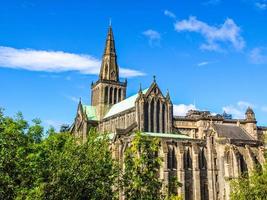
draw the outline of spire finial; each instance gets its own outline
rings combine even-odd
[[[113,19],[109,18],[109,24],[110,28],[112,25],[112,20]]]
[[[168,101],[170,98],[169,89],[167,89],[166,99],[167,97]]]
[[[140,82],[139,89],[139,93],[142,93],[142,86]]]
[[[153,80],[154,84],[156,81],[156,77],[157,76],[153,75]]]

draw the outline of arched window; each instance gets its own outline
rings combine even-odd
[[[177,160],[175,150],[175,148],[171,146],[168,146],[168,156],[167,154],[168,159],[167,163],[168,169],[173,170],[173,169],[177,169]]]
[[[203,147],[200,151],[199,158],[199,164],[200,164],[199,168],[202,169],[206,169],[207,163],[205,154],[205,150]]]
[[[107,104],[108,102],[108,86],[105,87],[104,96],[104,103]]]
[[[150,128],[151,130],[149,131],[154,132],[155,131],[154,128],[154,99],[152,99],[152,101],[150,103],[150,126],[151,124]]]
[[[162,132],[165,133],[166,131],[165,125],[166,127],[165,123],[166,125],[165,120],[165,105],[166,104],[162,103]]]
[[[156,113],[156,132],[160,132],[160,119],[159,121],[160,115],[160,101],[159,100],[157,101],[156,110],[157,108]]]
[[[116,104],[117,102],[117,88],[114,88],[114,102],[112,103]]]
[[[112,102],[113,96],[113,89],[114,88],[110,87],[109,100],[109,104],[110,104],[114,103]]]
[[[177,169],[177,159],[174,147],[172,150],[172,167],[173,169]]]
[[[168,146],[168,152],[167,156],[168,160],[167,161],[167,165],[168,169],[172,169],[172,147]]]
[[[248,174],[248,169],[246,161],[245,162],[244,158],[242,154],[239,154],[240,160],[240,168],[241,176],[247,176]]]
[[[148,102],[145,102],[144,107],[144,131],[146,132],[150,131],[148,129],[148,122],[149,124],[148,119],[149,121],[148,114]]]
[[[192,167],[192,160],[191,156],[190,149],[188,148],[185,153],[184,160],[185,169],[191,169]]]

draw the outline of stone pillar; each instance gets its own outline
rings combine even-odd
[[[214,154],[215,150],[212,143],[212,137],[214,137],[214,136],[211,132],[209,137],[207,137],[207,170],[208,182],[209,200],[216,200],[216,194],[215,177],[215,173],[214,158]]]
[[[185,198],[185,177],[184,160],[184,148],[183,144],[179,143],[178,142],[177,151],[177,177],[179,182],[182,183],[182,187],[179,187],[178,190],[178,194],[182,196],[184,200]]]
[[[200,177],[199,160],[199,146],[198,148],[197,144],[193,144],[192,147],[192,164],[193,182],[193,199],[196,200],[201,200],[201,194],[200,181]]]
[[[117,104],[119,101],[119,88],[117,88],[116,101]]]
[[[245,146],[245,154],[244,158],[246,162],[248,167],[248,172],[250,176],[251,174],[256,168],[256,164],[253,157],[253,153],[251,151],[250,146],[246,145]]]
[[[233,166],[232,164],[233,170],[233,178],[239,178],[241,174],[240,173],[240,165],[238,152],[235,146],[231,146],[231,150],[233,157]]]
[[[108,92],[107,103],[109,106],[110,98],[110,87],[108,87]]]
[[[165,188],[168,186],[169,182],[169,178],[168,163],[168,147],[165,141],[162,145],[163,147],[163,189],[165,192]]]

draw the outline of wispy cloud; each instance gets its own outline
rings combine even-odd
[[[164,16],[165,15],[171,18],[175,19],[176,17],[176,15],[172,12],[168,10],[165,10],[164,12]]]
[[[244,118],[245,113],[247,108],[250,107],[254,108],[257,107],[253,104],[249,102],[244,101],[240,101],[235,104],[237,105],[228,105],[223,107],[222,110],[229,114],[232,114],[234,118],[240,119]]]
[[[80,99],[74,96],[66,95],[65,96],[66,98],[76,103],[78,103]]]
[[[267,8],[267,1],[263,0],[265,1],[260,1],[255,3],[256,8],[257,8],[261,10],[266,10]]]
[[[57,72],[73,71],[77,71],[84,74],[98,74],[100,69],[101,61],[98,59],[90,55],[69,53],[61,51],[50,51],[27,49],[16,49],[16,48],[0,46],[0,67],[29,70],[32,71]],[[144,73],[136,70],[124,68],[120,68],[121,76],[126,77],[142,76],[145,75]]]
[[[177,105],[173,105],[173,115],[176,116],[185,116],[189,110],[196,110],[198,109],[194,106],[196,105],[191,104],[187,105],[183,104],[179,104]]]
[[[212,62],[204,61],[199,63],[198,62],[197,66],[205,66],[210,64]]]
[[[242,50],[245,46],[245,42],[243,38],[240,34],[241,30],[232,19],[229,18],[225,20],[225,21],[222,25],[218,26],[211,26],[204,22],[199,20],[196,17],[192,16],[187,20],[187,19],[179,21],[177,21],[174,25],[176,31],[179,32],[185,31],[198,33],[202,35],[206,41],[207,42],[203,44],[199,47],[204,50],[214,51],[218,51],[222,50],[222,45],[226,45],[230,44],[237,50]]]
[[[267,48],[262,47],[258,47],[253,49],[252,49],[249,55],[250,61],[254,64],[266,64],[267,62]]]
[[[142,33],[142,34],[148,38],[150,45],[159,44],[161,37],[160,33],[154,30],[150,29],[147,30]]]

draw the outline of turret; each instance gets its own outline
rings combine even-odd
[[[257,128],[256,123],[257,123],[256,120],[255,114],[252,108],[250,107],[248,107],[246,111],[245,116],[246,117],[245,120],[246,121],[245,126],[246,131],[256,140],[258,140]]]

